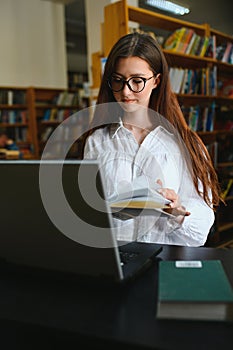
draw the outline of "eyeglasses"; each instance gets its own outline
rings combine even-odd
[[[119,92],[123,90],[126,84],[131,91],[135,93],[138,93],[142,91],[145,87],[146,82],[154,77],[155,76],[149,77],[151,78],[135,77],[131,77],[130,79],[126,80],[125,80],[122,78],[115,76],[113,76],[108,79],[108,84],[110,88],[113,92]]]

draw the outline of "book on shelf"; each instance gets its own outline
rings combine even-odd
[[[233,45],[232,45],[228,60],[229,65],[230,64],[233,64]]]
[[[205,37],[201,36],[197,46],[196,45],[195,53],[193,53],[197,56],[200,56],[200,54],[204,45],[205,41]]]
[[[197,35],[190,51],[190,55],[197,55],[197,52],[200,45],[201,40],[201,36],[199,35]]]
[[[229,42],[228,42],[226,46],[226,48],[223,54],[221,61],[227,63],[233,63],[231,62],[230,61],[230,56],[232,51],[233,45],[233,43]]]
[[[186,53],[187,55],[187,51],[189,44],[191,41],[194,34],[194,30],[187,28],[185,28],[185,32],[180,41],[176,50],[176,51],[182,53]]]
[[[222,60],[224,56],[225,51],[226,53],[227,48],[227,44],[225,41],[224,43],[220,43],[222,44],[216,46],[216,58],[218,61],[222,61]]]
[[[16,143],[21,142],[26,142],[27,144],[28,140],[28,131],[26,127],[15,127],[11,132],[11,137]]]
[[[222,84],[221,88],[219,90],[219,95],[222,96],[226,97],[233,98],[233,79],[227,79],[229,80],[225,80]]]
[[[46,142],[51,135],[54,130],[54,128],[50,126],[51,127],[47,127],[42,133],[40,137],[40,139],[42,142]]]
[[[56,108],[52,108],[50,109],[46,109],[43,116],[43,121],[46,122],[53,122],[57,120],[57,118],[58,110]]]
[[[208,109],[206,124],[205,122],[204,126],[204,130],[202,131],[211,131],[211,133],[214,129],[215,115],[216,110],[215,109],[215,102],[212,102]]]
[[[80,100],[79,92],[78,91],[74,92],[71,92],[66,90],[64,91],[63,91],[56,96],[55,104],[58,106],[72,106],[76,104],[79,104]]]
[[[0,110],[0,123],[4,123],[11,124],[19,123],[23,124],[27,123],[27,119],[28,119],[26,110],[8,110],[10,109],[4,110]]]
[[[193,32],[192,36],[186,48],[185,52],[188,56],[190,54],[193,46],[198,36],[193,30]]]
[[[205,52],[208,45],[208,41],[209,41],[207,37],[201,37],[200,35],[196,34],[194,30],[190,28],[182,27],[172,32],[169,36],[164,43],[164,49],[170,50],[176,52],[185,54],[198,55],[201,53],[203,56]]]
[[[77,110],[70,107],[68,107],[66,108],[57,109],[57,108],[46,109],[43,116],[42,121],[43,122],[55,122],[59,123],[64,121],[66,119],[71,115],[77,112]]]
[[[0,104],[5,104],[11,106],[11,105],[20,104],[25,104],[26,102],[26,95],[25,91],[21,90],[7,89],[1,89],[0,92]]]
[[[200,49],[199,55],[200,57],[204,57],[206,53],[208,46],[209,41],[209,37],[205,37],[203,38],[202,47]]]
[[[190,128],[194,131],[197,131],[198,129],[198,124],[200,117],[200,107],[198,106],[191,106],[189,109],[188,124]]]
[[[0,159],[5,159],[9,160],[14,159],[19,159],[20,157],[20,151],[18,150],[8,150],[4,148],[0,148]]]
[[[227,197],[228,196],[229,196],[233,195],[233,190],[232,192],[233,184],[233,178],[231,178],[227,180],[225,187],[222,191],[221,193],[221,197],[224,201]]]
[[[204,57],[212,58],[215,59],[216,57],[216,36],[214,35],[210,36],[209,38],[207,47]]]
[[[67,91],[64,91],[60,93],[58,94],[60,95],[56,96],[55,104],[59,105],[57,106],[64,105],[65,105],[65,101],[68,93]]]
[[[182,105],[181,108],[182,111],[186,121],[190,128],[194,131],[213,131],[214,127],[215,117],[215,105],[216,104],[212,103],[210,105],[202,107],[198,105],[194,106],[186,106]]]
[[[169,75],[171,83],[171,86],[174,93],[179,93],[181,89],[182,83],[184,78],[185,70],[181,68],[173,67],[171,67],[169,71]]]
[[[175,67],[171,67],[169,73],[171,84],[172,89],[175,93],[188,94],[198,94],[205,95],[210,96],[208,95],[214,96],[216,95],[217,83],[217,67],[215,66],[213,67],[209,67],[197,69],[190,69],[186,68],[184,69]]]
[[[169,50],[176,51],[180,43],[180,41],[182,37],[185,33],[186,29],[185,27],[182,27],[177,29],[168,36],[164,43],[164,49]]]
[[[164,43],[164,49],[170,50],[174,52],[203,57],[207,57],[214,58],[216,57],[216,39],[215,35],[209,37],[205,36],[198,35],[193,29],[189,28],[182,27],[177,29],[168,36]],[[225,50],[225,44],[221,51]],[[230,42],[228,49],[230,52]],[[220,46],[217,50],[220,51]]]
[[[102,57],[100,58],[101,62],[101,76],[103,76],[106,62],[107,61],[107,57]]]
[[[233,319],[233,290],[220,260],[196,260],[192,261],[159,261],[158,289],[157,310],[156,316],[160,319],[181,319],[192,320],[215,321],[227,321]]]

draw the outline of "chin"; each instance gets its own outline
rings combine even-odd
[[[139,111],[142,107],[141,105],[134,103],[127,103],[121,102],[120,104],[123,110],[126,112],[130,113]]]

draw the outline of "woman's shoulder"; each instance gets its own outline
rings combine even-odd
[[[166,146],[167,147],[178,147],[179,141],[180,143],[180,138],[177,132],[175,131],[168,130],[164,127],[163,126],[159,126],[155,128],[153,134],[154,132],[154,137],[157,138],[158,142]]]
[[[100,141],[107,138],[108,136],[109,138],[109,127],[107,126],[103,127],[97,129],[92,132],[88,138],[89,140],[93,140],[97,141],[100,140]]]

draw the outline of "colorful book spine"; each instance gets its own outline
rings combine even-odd
[[[228,42],[224,53],[221,61],[226,63],[230,63],[229,60],[231,52],[233,45],[231,42]]]
[[[209,38],[208,37],[204,37],[203,43],[201,48],[199,56],[202,57],[204,57],[207,50],[208,45],[209,41]]]
[[[168,50],[177,51],[177,48],[180,42],[180,41],[186,30],[185,26],[174,31],[166,40],[164,44],[164,49]]]
[[[190,29],[187,29],[185,34],[183,38],[182,39],[182,45],[180,51],[182,53],[188,53],[186,52],[189,44],[194,34],[194,30]]]

